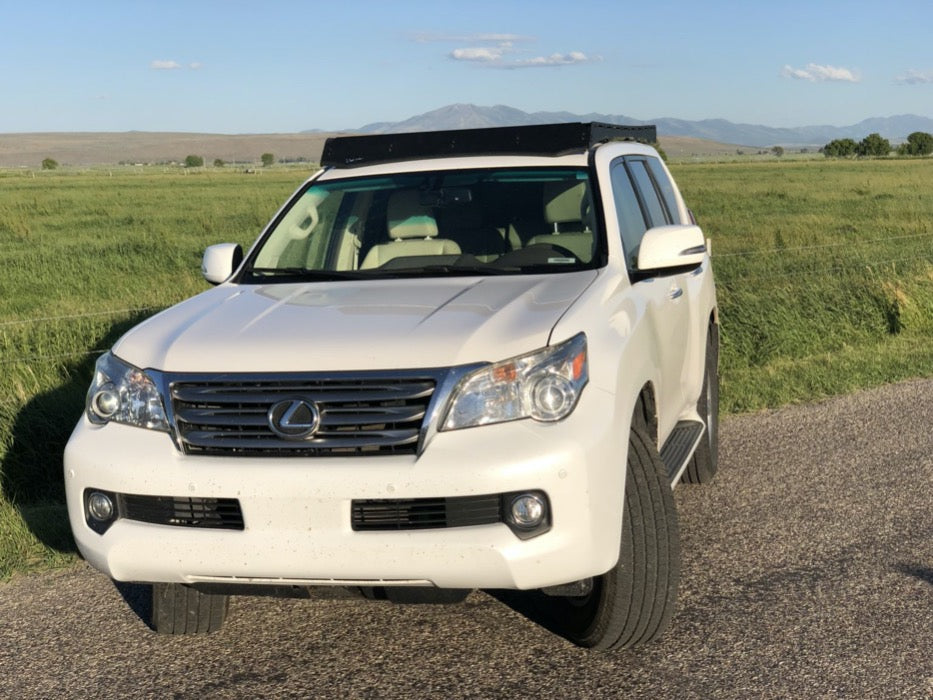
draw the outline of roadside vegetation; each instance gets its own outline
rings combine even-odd
[[[265,168],[249,176],[233,168],[163,170],[128,168],[100,171],[0,171],[0,383],[0,581],[17,572],[63,565],[74,557],[62,496],[61,452],[80,413],[95,357],[132,325],[163,308],[207,288],[199,273],[201,251],[212,242],[232,241],[248,245],[286,197],[310,172],[309,165],[293,169]],[[720,163],[675,162],[671,166],[686,198],[711,240],[722,316],[722,409],[727,414],[811,400],[910,377],[933,375],[933,200],[925,191],[933,176],[933,158],[858,160],[772,158],[768,160]]]
[[[141,175],[136,168],[96,172],[0,172],[0,324],[0,581],[14,572],[57,565],[73,560],[73,546],[63,503],[62,448],[81,412],[95,357],[130,327],[149,315],[206,288],[199,271],[201,250],[210,242],[233,241],[248,245],[290,192],[310,173],[310,169],[266,170],[261,176],[223,169],[192,174],[180,169]]]
[[[911,377],[933,375],[933,200],[926,191],[933,173],[933,158],[877,160],[834,160],[714,164],[675,164],[672,168],[685,197],[711,240],[722,319],[722,408],[729,414],[812,400]]]

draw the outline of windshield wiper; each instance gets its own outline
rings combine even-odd
[[[418,275],[425,275],[430,276],[442,274],[459,276],[506,275],[512,275],[520,273],[520,268],[516,266],[504,267],[497,267],[486,265],[448,265],[438,264],[413,267],[383,268],[379,271],[386,275],[398,274],[403,276]]]
[[[367,276],[366,272],[352,271],[320,270],[295,267],[272,268],[266,267],[254,267],[247,270],[247,274],[257,277],[285,277],[312,280],[329,281],[352,279],[360,279]]]
[[[329,281],[369,279],[374,278],[433,276],[484,276],[515,275],[529,272],[526,266],[460,265],[435,264],[431,265],[404,267],[386,267],[345,271],[309,269],[296,267],[271,268],[267,267],[256,267],[248,269],[246,274],[252,276],[253,280],[265,278],[284,278],[302,280]]]
[[[555,274],[571,272],[575,272],[592,268],[583,263],[577,262],[572,263],[562,263],[558,264],[548,263],[544,263],[523,265],[518,268],[522,274]]]

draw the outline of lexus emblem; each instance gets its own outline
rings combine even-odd
[[[267,414],[268,424],[273,433],[284,439],[297,441],[309,439],[314,435],[319,427],[321,418],[319,409],[313,402],[298,398],[293,398],[280,401],[271,406]]]

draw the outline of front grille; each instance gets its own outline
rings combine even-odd
[[[244,530],[242,513],[238,499],[222,498],[204,498],[149,496],[122,494],[118,497],[120,517],[148,523],[189,527],[238,530]]]
[[[352,528],[357,531],[376,530],[403,530],[458,527],[502,522],[501,497],[497,494],[476,496],[403,499],[352,500]]]
[[[200,381],[183,378],[170,379],[174,423],[185,453],[214,455],[235,454],[265,456],[332,456],[368,454],[416,454],[423,424],[437,381],[434,376],[375,376],[371,374],[318,377],[309,375],[239,378],[230,376]],[[307,437],[290,439],[275,433],[270,426],[270,408],[287,401],[301,401],[314,406],[320,419],[315,430]]]

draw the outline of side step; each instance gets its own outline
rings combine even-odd
[[[679,475],[686,463],[692,456],[704,433],[705,427],[703,423],[698,421],[680,421],[675,426],[660,452],[660,457],[667,470],[668,479],[672,484]]]

